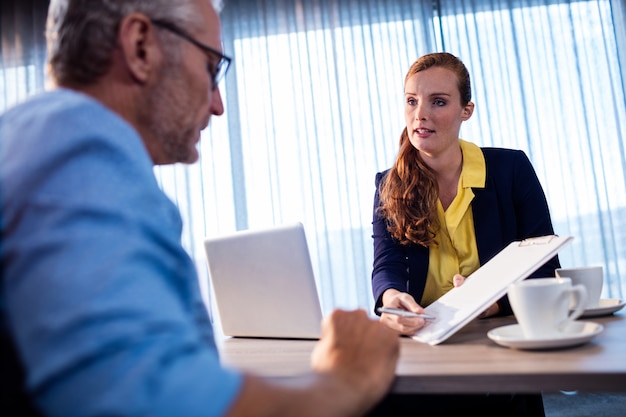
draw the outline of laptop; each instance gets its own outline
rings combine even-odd
[[[238,337],[320,339],[322,312],[304,230],[301,222],[261,229],[239,231],[224,236],[205,238],[204,244],[206,253],[210,280],[220,322],[224,335]]]

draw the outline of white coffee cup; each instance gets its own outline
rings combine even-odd
[[[557,277],[567,277],[571,279],[573,285],[583,284],[587,291],[587,299],[586,308],[591,308],[598,307],[602,291],[603,283],[603,266],[584,266],[582,267],[564,268],[556,269],[555,272]],[[572,299],[572,306],[574,302]]]
[[[582,314],[586,305],[587,292],[583,285],[572,285],[571,280],[567,278],[538,278],[525,280],[511,284],[508,289],[508,297],[515,316],[522,330],[524,337],[530,339],[548,339],[556,337],[574,320]],[[577,302],[575,310],[570,313],[570,300],[573,295]]]

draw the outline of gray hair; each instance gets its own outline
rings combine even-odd
[[[96,81],[110,69],[112,52],[117,44],[117,33],[120,23],[124,16],[136,12],[142,13],[152,19],[163,19],[183,28],[197,29],[203,23],[199,20],[193,0],[51,0],[48,12],[46,31],[48,60],[47,71],[55,83],[61,85],[89,85]],[[212,1],[216,10],[221,10],[221,1]]]

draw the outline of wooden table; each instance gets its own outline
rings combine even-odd
[[[622,311],[612,316],[584,320],[604,324],[604,331],[587,343],[576,347],[536,351],[517,350],[499,346],[485,335],[491,329],[516,322],[513,317],[493,318],[473,321],[445,342],[435,347],[402,337],[400,358],[397,368],[397,377],[391,391],[398,393],[456,393],[513,392],[524,393],[570,391],[593,392],[626,392],[626,316]],[[274,379],[284,380],[310,370],[310,355],[316,341],[300,340],[228,338],[218,343],[224,364]]]

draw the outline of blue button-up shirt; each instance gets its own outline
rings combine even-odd
[[[182,223],[178,210],[157,185],[150,159],[138,134],[120,117],[89,97],[67,90],[56,90],[33,98],[0,117],[1,282],[0,297],[0,321],[16,347],[25,371],[27,391],[35,404],[49,416],[131,415],[162,416],[211,416],[224,414],[241,388],[241,374],[221,368],[207,312],[201,298],[194,265],[180,243]]]

